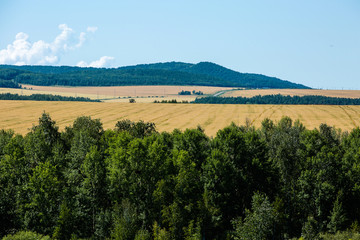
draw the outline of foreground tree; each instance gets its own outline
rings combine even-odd
[[[255,191],[266,190],[271,181],[271,174],[268,170],[269,166],[265,158],[265,144],[257,133],[252,129],[241,128],[233,124],[231,126],[219,131],[214,139],[211,154],[204,168],[204,200],[213,219],[211,224],[214,232],[210,235],[218,233],[225,233],[231,229],[231,220],[240,216],[244,216],[244,209],[250,207],[251,197]]]
[[[207,137],[201,128],[158,133],[151,123],[124,121],[118,124],[115,130],[104,130],[100,121],[89,117],[81,117],[75,120],[74,124],[60,133],[55,123],[45,112],[38,123],[26,136],[15,135],[12,131],[0,131],[0,237],[22,230],[32,231],[7,236],[9,238],[46,235],[56,239],[226,239],[232,237],[239,239],[286,239],[297,238],[314,239],[318,238],[331,239],[348,236],[357,237],[359,232],[360,170],[360,129],[355,129],[349,133],[342,133],[332,127],[322,124],[319,129],[307,130],[298,122],[286,117],[278,122],[264,121],[261,129],[233,124],[219,131],[214,139]]]
[[[252,199],[251,210],[246,210],[244,219],[238,219],[233,222],[235,229],[233,236],[235,240],[249,240],[268,239],[272,239],[280,237],[276,235],[276,230],[275,228],[277,224],[277,213],[275,209],[269,201],[268,197],[259,193],[255,193]]]

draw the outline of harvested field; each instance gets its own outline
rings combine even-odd
[[[201,91],[205,94],[213,94],[222,90],[230,90],[233,88],[199,86],[125,86],[103,87],[69,87],[47,86],[22,85],[27,89],[22,91],[25,94],[29,95],[35,93],[50,94],[66,96],[70,96],[87,97],[93,99],[100,99],[105,101],[118,102],[128,102],[129,97],[137,99],[137,102],[152,102],[155,100],[168,100],[172,99],[193,101],[196,97],[196,95],[186,96],[178,95],[178,92],[185,91]],[[22,93],[20,89],[10,89],[11,92]],[[0,93],[2,92],[0,88]]]
[[[22,101],[0,101],[0,129],[12,129],[21,134],[27,133],[33,124],[37,124],[38,119],[44,110],[50,114],[50,115],[57,123],[61,129],[72,124],[77,117],[83,115],[101,119],[105,129],[114,127],[116,122],[122,119],[129,119],[133,121],[143,120],[155,123],[159,131],[172,131],[175,127],[184,130],[187,128],[194,128],[199,125],[203,127],[209,136],[214,136],[219,129],[223,128],[233,122],[241,125],[245,124],[246,120],[250,121],[254,126],[259,127],[263,118],[269,118],[273,120],[278,120],[284,116],[290,116],[293,120],[298,119],[308,128],[313,129],[323,123],[345,130],[350,130],[360,125],[360,106],[286,105],[214,105],[208,104],[204,105],[200,104],[160,104],[138,103],[134,104],[126,103],[97,103],[75,102],[44,102]]]
[[[235,97],[239,96],[246,97],[252,97],[258,95],[267,95],[278,94],[294,96],[317,95],[333,97],[352,98],[360,98],[360,90],[328,90],[306,89],[267,89],[245,90],[232,90],[232,88],[198,86],[130,86],[108,87],[65,87],[45,86],[23,85],[27,89],[22,89],[0,88],[0,93],[15,93],[23,95],[40,94],[51,94],[64,96],[81,97],[87,97],[91,99],[99,99],[105,102],[129,102],[128,98],[134,98],[139,103],[150,103],[150,102],[175,99],[178,101],[193,101],[198,96],[194,95],[178,95],[178,92],[183,91],[202,91],[206,95],[213,95],[218,92],[225,91],[225,93],[220,95],[223,97]]]
[[[239,97],[237,96],[246,97],[252,97],[258,95],[273,95],[277,94],[295,96],[314,95],[318,95],[330,97],[349,98],[360,98],[360,90],[329,90],[309,89],[256,89],[252,90],[237,90],[229,91],[222,95],[220,96],[227,97]]]

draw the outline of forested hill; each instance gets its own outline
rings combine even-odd
[[[308,88],[307,86],[293,83],[276,78],[258,74],[240,73],[210,62],[203,62],[196,64],[177,62],[162,63],[148,64],[107,69],[105,68],[85,68],[65,66],[24,66],[0,65],[0,80],[10,80],[20,84],[27,84],[47,86],[53,85],[76,86],[121,86],[144,85],[188,85],[211,86],[234,87],[257,88]]]
[[[201,62],[197,64],[193,64],[177,62],[170,62],[166,63],[160,63],[144,65],[131,66],[127,68],[135,68],[160,69],[185,72],[197,74],[205,75],[218,78],[232,83],[238,87],[259,88],[288,88],[305,89],[310,87],[302,85],[279,79],[280,78],[271,77],[259,74],[247,73],[241,73],[210,62]]]

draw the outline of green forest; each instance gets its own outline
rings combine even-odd
[[[114,68],[86,68],[63,66],[26,66],[0,65],[0,78],[8,81],[12,81],[19,84],[27,84],[45,86],[61,85],[64,86],[124,86],[147,85],[179,85],[235,87],[258,88],[301,88],[305,89],[309,87],[276,78],[258,74],[242,73],[234,71],[213,63],[207,62],[202,62],[195,64],[176,62],[170,62],[166,63],[161,63]]]
[[[298,105],[360,105],[360,98],[345,98],[329,97],[316,95],[294,96],[287,96],[278,94],[276,95],[258,95],[250,98],[246,97],[207,97],[197,98],[191,103],[208,104],[275,104]]]
[[[21,85],[16,82],[13,80],[6,80],[0,79],[0,88],[21,88]]]
[[[201,127],[181,131],[176,129],[172,132],[157,132],[155,124],[141,121],[120,120],[113,128],[105,131],[100,120],[84,116],[78,118],[61,132],[48,113],[44,113],[25,136],[15,134],[10,130],[0,130],[0,238],[8,239],[244,239],[360,239],[360,128],[344,133],[324,123],[316,129],[307,129],[299,122],[286,117],[277,122],[265,119],[259,129],[249,125],[239,126],[232,124],[218,131],[215,137],[208,137]]]
[[[0,100],[22,100],[41,101],[73,101],[92,102],[100,102],[100,100],[93,100],[89,98],[81,97],[70,97],[57,95],[47,94],[39,94],[23,95],[7,93],[4,93],[0,94]]]

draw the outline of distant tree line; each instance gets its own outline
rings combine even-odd
[[[172,132],[158,132],[155,125],[151,123],[120,120],[113,130],[104,130],[100,120],[87,117],[79,117],[62,132],[48,114],[44,113],[37,124],[24,136],[15,134],[10,130],[0,130],[0,237],[7,235],[4,239],[115,239],[287,239],[303,237],[301,239],[360,239],[360,199],[360,128],[343,133],[325,124],[320,125],[318,129],[308,130],[299,122],[286,117],[277,122],[265,119],[258,130],[250,125],[240,126],[233,124],[218,131],[214,138],[209,138],[200,127],[183,131],[176,129]]]
[[[0,95],[0,100],[23,100],[42,101],[73,101],[92,102],[100,102],[100,100],[93,100],[89,98],[81,97],[70,97],[57,95],[45,94],[41,94],[23,95],[7,93],[3,93],[1,94]]]
[[[276,95],[266,95],[262,96],[260,95],[249,98],[247,97],[208,97],[196,98],[192,103],[209,104],[278,104],[301,105],[360,105],[360,98],[343,98],[320,96],[315,95],[295,96],[286,96],[278,94]]]

